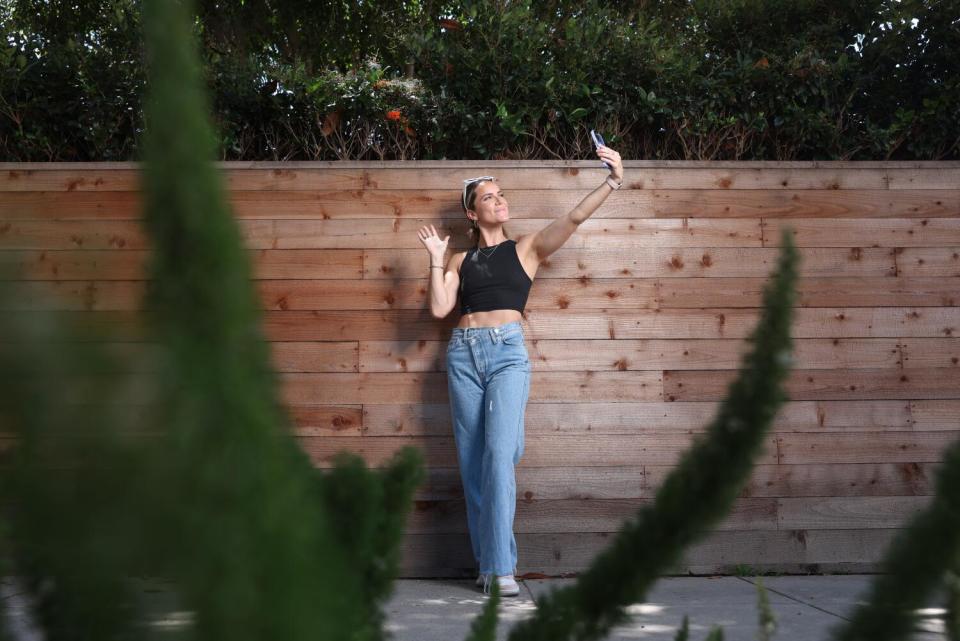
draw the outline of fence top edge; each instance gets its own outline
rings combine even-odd
[[[493,167],[500,169],[517,168],[533,169],[540,168],[598,168],[598,160],[434,160],[398,161],[214,161],[214,166],[230,170],[255,169],[414,169],[434,169],[443,168],[458,169],[474,167],[479,169]],[[623,160],[624,168],[728,169],[960,169],[960,161],[704,161],[682,160]],[[61,170],[84,169],[120,170],[140,170],[143,163],[136,161],[90,161],[86,162],[0,162],[0,170]]]

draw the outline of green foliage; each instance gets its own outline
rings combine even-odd
[[[202,40],[204,76],[212,93],[219,159],[271,159],[588,158],[593,153],[586,132],[596,127],[625,158],[704,159],[948,159],[960,157],[960,79],[952,70],[960,40],[953,3],[927,0],[698,0],[694,2],[605,3],[598,0],[550,1],[410,0],[391,4],[317,0],[285,2],[201,0],[194,29]],[[40,4],[19,0],[1,18],[10,39],[0,44],[0,145],[7,160],[139,160],[138,135],[142,130],[143,65],[137,0],[96,0],[77,10],[63,0]],[[392,109],[402,112],[404,121],[384,120]]]
[[[134,383],[120,375],[118,366],[91,342],[106,335],[79,331],[52,314],[0,313],[0,331],[12,341],[0,344],[0,372],[4,427],[18,438],[18,446],[8,460],[0,485],[5,511],[4,538],[5,570],[21,577],[35,604],[35,616],[51,640],[128,638],[133,632],[136,615],[134,592],[125,575],[142,572],[147,558],[137,558],[135,536],[141,533],[136,518],[138,490],[151,487],[147,479],[151,470],[140,467],[139,449],[120,428],[115,412],[85,413],[77,403],[77,393],[94,400],[128,403],[137,397]],[[0,284],[4,301],[25,295],[4,278]],[[71,349],[62,349],[65,340],[71,343]]]
[[[960,640],[960,576],[953,567],[946,572],[944,584],[947,597],[945,623],[947,638],[951,641],[956,641]]]
[[[600,639],[625,618],[624,607],[641,600],[658,577],[678,561],[684,549],[702,536],[727,513],[750,474],[755,456],[762,448],[764,437],[779,407],[786,398],[780,387],[792,363],[790,330],[798,256],[789,229],[784,229],[781,241],[782,250],[777,269],[764,291],[762,316],[748,340],[753,349],[743,357],[738,378],[732,382],[718,412],[707,431],[681,459],[658,490],[654,503],[641,509],[633,519],[626,522],[611,544],[597,555],[588,569],[581,574],[574,585],[556,590],[540,599],[536,614],[511,630],[511,641],[578,639]]]
[[[925,509],[913,518],[905,528],[900,530],[888,548],[880,571],[870,588],[866,603],[857,608],[848,622],[836,631],[834,637],[839,641],[881,641],[908,638],[916,621],[915,609],[924,607],[933,590],[941,584],[947,570],[956,567],[960,526],[960,440],[951,445],[944,453],[941,465],[937,470],[934,497]]]
[[[399,569],[401,538],[396,534],[402,531],[412,504],[410,499],[423,479],[420,456],[414,448],[402,448],[385,470],[372,472],[367,469],[361,457],[349,452],[340,452],[335,459],[333,471],[319,478],[323,506],[327,514],[336,515],[336,542],[351,573],[356,574],[361,579],[361,596],[351,607],[362,611],[353,639],[383,639],[383,606],[390,595]]]
[[[758,595],[758,641],[770,641],[775,633],[777,626],[776,617],[769,603],[767,592],[763,585],[762,580],[758,579],[756,583],[756,587]]]
[[[675,637],[675,641],[689,641],[689,615],[684,615],[681,627],[679,628]]]
[[[1,484],[9,522],[3,545],[36,603],[37,617],[49,639],[133,639],[149,636],[143,623],[176,609],[193,613],[192,624],[180,632],[185,639],[383,639],[381,604],[397,572],[400,536],[414,489],[421,480],[419,452],[402,449],[383,471],[371,474],[354,458],[342,458],[328,475],[318,473],[291,435],[290,423],[279,401],[246,251],[210,160],[217,145],[206,116],[208,107],[189,27],[189,3],[144,1],[150,93],[146,102],[145,227],[152,242],[146,321],[148,341],[158,346],[140,365],[112,362],[99,346],[106,334],[83,335],[54,315],[14,313],[0,316],[5,337],[0,354],[3,421],[19,439]],[[159,581],[163,598],[144,602],[133,576]],[[131,422],[130,406],[144,410]],[[90,406],[78,412],[78,398]]]
[[[0,14],[0,29],[5,36],[0,44],[0,144],[5,160],[44,161],[73,160],[126,160],[132,157],[141,125],[141,97],[145,88],[140,45],[142,40],[138,12],[133,1],[94,0],[78,3],[61,0],[39,3],[28,0],[14,0],[7,15]]]
[[[490,595],[480,615],[473,620],[470,630],[465,641],[494,641],[496,637],[497,614],[500,601],[500,589],[497,580],[492,580]]]
[[[707,636],[704,641],[723,641],[724,637],[723,630],[721,626],[715,626]]]

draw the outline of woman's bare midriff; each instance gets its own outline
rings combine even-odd
[[[522,320],[522,316],[520,312],[516,310],[507,309],[503,310],[495,310],[469,313],[462,316],[457,326],[458,328],[497,327],[512,322]]]

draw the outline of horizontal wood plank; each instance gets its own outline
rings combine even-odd
[[[788,218],[916,218],[960,216],[960,190],[925,190],[848,189],[844,190],[792,189],[625,189],[609,195],[602,207],[592,214],[593,218],[718,218],[741,217]],[[441,189],[401,190],[377,189],[236,191],[225,194],[234,215],[239,219],[436,218],[463,219],[459,189],[446,184]],[[2,191],[0,195],[0,220],[138,220],[142,216],[143,194],[137,191]],[[528,189],[508,178],[503,178],[511,218],[556,217],[574,208],[584,196],[584,189],[565,186],[551,189]]]
[[[702,432],[716,416],[720,406],[719,401],[697,402],[656,402],[582,403],[528,402],[525,413],[526,434],[579,434],[586,438],[593,434],[654,434],[662,432]],[[869,401],[788,401],[782,405],[771,426],[772,432],[893,431],[910,431],[960,430],[951,413],[960,410],[960,401],[940,400],[930,401],[873,400]],[[363,407],[363,431],[370,436],[437,436],[451,434],[451,412],[448,404],[418,402],[410,404],[368,404]]]
[[[527,436],[519,467],[589,466],[593,465],[612,466],[658,464],[663,465],[675,464],[683,453],[694,443],[695,434],[661,434],[656,438],[598,434],[586,439],[576,435],[551,435],[547,437]],[[428,467],[457,467],[455,441],[451,435],[430,437],[340,437],[336,438],[301,436],[297,441],[318,468],[332,467],[337,452],[345,450],[360,456],[371,466],[384,466],[398,450],[404,447],[419,448]],[[777,458],[775,438],[771,437],[765,441],[764,449],[758,456],[757,463],[774,464]]]
[[[17,280],[65,281],[84,280],[117,281],[135,281],[149,279],[147,268],[151,253],[148,249],[119,251],[110,249],[96,250],[12,250],[0,251],[0,269],[9,269]],[[363,251],[351,249],[302,249],[280,250],[261,249],[248,251],[254,279],[307,279],[316,280],[361,278],[363,271]],[[8,275],[0,271],[0,277]]]
[[[514,520],[514,533],[598,532],[617,531],[641,510],[653,504],[647,499],[579,500],[543,500],[521,501],[517,503]],[[464,499],[445,501],[416,501],[407,522],[407,531],[411,533],[447,533],[468,531]],[[777,530],[777,499],[759,498],[742,498],[736,500],[731,510],[713,529],[718,530]]]
[[[740,497],[795,497],[928,496],[934,493],[934,474],[940,463],[864,463],[755,465]],[[521,503],[532,501],[581,499],[588,500],[655,498],[663,482],[675,466],[651,464],[618,466],[517,467],[516,472],[517,501]],[[458,468],[434,468],[429,470],[426,479],[416,490],[416,500],[463,500],[463,489]]]
[[[785,390],[789,398],[798,400],[929,399],[960,399],[960,378],[957,367],[949,368],[929,368],[905,370],[881,369],[791,370],[785,384]],[[705,401],[722,399],[736,374],[732,371],[696,371],[668,370],[663,373],[664,400]]]
[[[782,464],[847,463],[925,463],[942,461],[945,450],[960,438],[960,431],[904,432],[885,432],[864,432],[794,433],[773,435],[777,445],[778,462]]]
[[[573,336],[582,339],[739,339],[752,333],[759,318],[758,309],[705,308],[701,309],[560,311],[542,310],[525,311],[522,323],[530,345],[541,339],[564,339]],[[355,310],[351,311],[266,311],[262,314],[265,336],[271,341],[414,340],[448,340],[457,318],[434,319],[426,310],[392,310],[384,311]],[[956,337],[960,331],[960,307],[796,308],[791,333],[796,338]],[[76,311],[43,312],[5,312],[29,323],[44,318],[97,330],[98,340],[146,341],[140,312]]]
[[[368,249],[413,248],[425,253],[416,231],[425,225],[435,223],[441,236],[450,235],[449,248],[453,251],[462,251],[474,246],[467,238],[467,222],[465,218],[443,224],[438,219],[418,219],[240,220],[238,226],[247,249]],[[742,219],[649,219],[591,219],[581,224],[577,233],[567,241],[566,248],[583,248],[700,247],[761,247],[760,220]],[[16,220],[0,223],[0,250],[107,250],[144,250],[150,245],[139,223],[134,221],[69,220],[65,221]],[[509,229],[514,238],[548,227],[553,218],[512,220]],[[931,241],[928,246],[945,245]]]
[[[933,497],[913,496],[874,496],[869,497],[828,497],[806,498],[777,498],[777,517],[779,529],[857,529],[902,528],[907,526],[912,518],[929,506]]]
[[[760,308],[767,278],[600,279],[582,278],[577,280],[555,279],[534,283],[525,307],[530,310],[698,308],[718,306]],[[429,284],[424,280],[270,280],[254,282],[261,309],[292,310],[344,310],[424,309],[429,307]],[[847,278],[803,278],[796,287],[797,304],[806,307],[827,307],[843,305],[850,307],[943,306],[960,308],[960,278]],[[22,284],[23,295],[5,304],[7,309],[135,310],[142,307],[146,281],[29,281]]]
[[[526,344],[533,371],[608,371],[686,369],[737,369],[750,346],[744,339],[566,339],[560,340],[540,339]],[[795,367],[800,369],[873,368],[900,368],[900,338],[874,339],[794,339]],[[361,341],[359,350],[360,370],[372,372],[446,371],[446,341]],[[960,339],[911,339],[915,341],[942,341],[943,345],[915,343],[916,348],[932,354],[934,349],[960,350]],[[937,359],[936,364],[947,365],[950,357]],[[912,367],[925,367],[933,364],[914,363]]]
[[[734,573],[738,566],[747,566],[764,571],[789,570],[794,572],[851,571],[859,573],[878,569],[884,552],[900,530],[894,529],[837,530],[723,531],[712,532],[686,550],[682,558],[668,573]],[[517,535],[519,575],[530,572],[537,576],[557,576],[585,571],[597,555],[611,544],[616,533],[522,533]],[[468,534],[408,534],[404,537],[401,576],[458,576],[475,578],[477,567],[472,555]]]
[[[666,279],[730,277],[768,277],[774,269],[779,252],[777,248],[737,247],[668,247],[644,247],[598,252],[592,249],[564,247],[540,263],[534,279],[538,282],[548,279],[623,279],[656,277]],[[902,257],[893,248],[801,248],[798,274],[802,277],[883,277],[897,275],[897,260]],[[406,278],[419,279],[426,278],[424,270],[428,260],[423,251],[414,250],[371,250],[364,251],[364,278],[397,280]],[[929,262],[944,265],[929,276],[952,275],[948,252],[958,248],[919,248],[918,251],[940,252],[941,257],[929,256]]]
[[[738,247],[645,247],[627,251],[598,253],[580,248],[566,248],[554,254],[540,264],[534,280],[563,279],[703,278],[724,277],[768,277],[774,268],[779,251],[775,248]],[[326,280],[343,279],[426,280],[427,255],[423,250],[293,249],[280,250],[248,250],[254,278],[259,280],[282,279]],[[959,248],[853,248],[801,248],[798,274],[801,278],[820,277],[935,277],[960,275]],[[58,281],[79,280],[145,280],[150,250],[34,250],[0,250],[0,268],[11,270],[17,279]]]
[[[888,219],[872,221],[868,226],[861,219],[793,219],[787,220],[761,219],[763,247],[780,247],[781,233],[785,227],[791,230],[793,241],[797,247],[847,247],[851,246],[870,247],[955,247],[960,239],[960,217],[922,218],[918,219]]]
[[[788,168],[690,167],[682,171],[667,167],[652,166],[625,174],[624,189],[809,189],[826,190],[859,189],[886,190],[892,184],[909,189],[953,189],[960,180],[960,170],[947,167],[927,170],[895,169],[800,167]],[[232,191],[329,190],[385,189],[390,190],[448,188],[473,174],[470,167],[448,165],[427,167],[410,163],[400,167],[396,165],[379,168],[349,167],[339,164],[310,167],[279,164],[271,168],[236,168],[225,165],[216,165],[225,189]],[[101,168],[90,166],[81,170],[13,168],[0,172],[0,191],[135,191],[141,188],[141,169]],[[565,166],[533,165],[515,165],[510,168],[509,179],[520,185],[535,184],[545,189],[566,188],[591,188],[602,182],[606,170],[589,161],[572,161]]]
[[[448,402],[446,373],[414,372],[410,373],[296,373],[280,374],[284,402],[291,404],[363,403],[367,404],[409,402]],[[574,402],[578,401],[605,402],[662,400],[662,386],[660,372],[580,372],[546,372],[537,374],[531,382],[529,397],[531,401]]]

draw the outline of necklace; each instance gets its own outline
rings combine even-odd
[[[490,257],[497,249],[501,245],[506,241],[497,244],[493,246],[493,250],[488,253],[486,253],[482,250],[490,248],[483,248],[477,247],[477,252],[481,254],[486,259]]]

